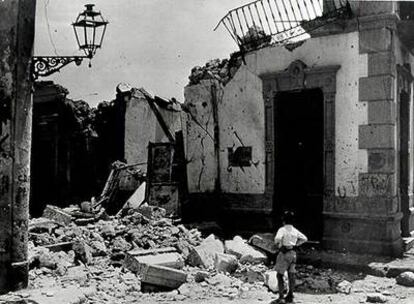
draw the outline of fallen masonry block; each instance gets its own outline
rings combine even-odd
[[[410,287],[414,287],[414,273],[412,272],[406,271],[408,272],[404,272],[397,276],[396,279],[397,284],[404,286]]]
[[[216,253],[220,253],[220,254],[224,253],[224,248],[222,242],[218,240],[210,236],[204,240],[200,245],[192,248],[187,259],[188,263],[193,266],[200,266],[206,268],[210,268],[214,267],[214,262]]]
[[[90,264],[92,261],[92,249],[85,241],[81,240],[78,240],[73,243],[73,251],[74,249],[76,259],[80,261],[85,264]]]
[[[60,226],[53,220],[46,218],[44,218],[40,217],[42,218],[37,218],[30,220],[29,224],[28,231],[34,233],[42,233],[44,232],[51,233],[53,229],[54,229]]]
[[[183,271],[167,267],[156,265],[143,265],[140,275],[141,279],[141,284],[157,287],[163,289],[176,289],[180,286],[187,281],[187,274]]]
[[[55,206],[47,205],[45,209],[42,217],[50,219],[62,225],[66,225],[70,224],[72,220],[72,216],[69,214],[63,211],[59,208]]]
[[[137,249],[129,251],[128,254],[129,254],[136,257],[141,256],[149,255],[152,254],[152,255],[157,254],[168,253],[173,252],[177,252],[176,248],[172,247],[163,247],[165,248],[146,249]]]
[[[149,219],[153,219],[153,218],[158,216],[158,217],[162,218],[166,216],[166,210],[160,207],[156,206],[146,205],[142,205],[136,209],[137,211],[138,212]]]
[[[71,250],[72,250],[73,246],[73,242],[62,242],[54,244],[53,244],[42,246],[52,252],[56,252],[63,251],[67,252]]]
[[[225,253],[234,255],[239,259],[241,263],[259,264],[267,262],[267,255],[245,243],[240,237],[236,237],[232,240],[225,241]]]
[[[215,258],[214,264],[214,268],[219,272],[228,273],[233,273],[238,267],[238,262],[235,256],[233,255],[216,253]]]
[[[373,303],[386,303],[388,300],[385,296],[379,293],[369,293],[371,294],[367,294],[367,297],[366,302]]]
[[[134,256],[130,251],[125,255],[124,264],[125,267],[132,272],[137,273],[141,273],[143,268],[146,265],[157,265],[177,269],[182,269],[184,266],[184,261],[180,254],[176,252],[172,252],[153,255]]]
[[[254,247],[260,249],[269,254],[275,255],[278,251],[277,245],[275,243],[273,239],[274,238],[267,238],[257,235],[253,235],[249,240],[249,244]]]

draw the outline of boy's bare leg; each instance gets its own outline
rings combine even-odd
[[[289,286],[289,290],[286,298],[287,302],[292,302],[293,300],[293,293],[295,285],[295,273],[293,272],[288,272],[288,278]]]
[[[284,283],[283,274],[281,274],[277,273],[278,286],[279,294],[279,299],[283,299],[284,293]]]

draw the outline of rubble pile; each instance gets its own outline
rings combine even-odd
[[[84,292],[91,303],[112,302],[120,300],[131,301],[138,298],[143,301],[147,299],[164,301],[195,300],[213,297],[225,297],[229,299],[268,298],[278,290],[269,287],[269,277],[272,273],[271,266],[275,252],[271,239],[256,235],[247,241],[238,236],[223,242],[212,234],[204,238],[196,228],[189,229],[167,217],[164,209],[144,204],[137,208],[131,208],[116,216],[108,216],[101,210],[90,210],[87,201],[80,206],[73,206],[63,209],[51,206],[46,207],[43,218],[31,220],[29,229],[30,233],[29,251],[30,255],[30,275],[32,288],[51,288],[55,286],[66,288],[75,285],[88,290]],[[317,269],[310,266],[298,266],[297,283],[297,290],[309,293],[350,293],[353,286],[348,280],[355,280],[328,270]],[[89,219],[88,223],[77,224],[78,219]],[[84,296],[79,303],[85,302]]]
[[[232,78],[240,66],[241,64],[241,59],[236,57],[237,56],[233,56],[229,59],[224,59],[222,60],[218,59],[214,59],[207,62],[203,67],[199,66],[194,67],[191,71],[189,78],[189,85],[194,85],[199,84],[201,80],[218,80],[221,84],[226,85]]]

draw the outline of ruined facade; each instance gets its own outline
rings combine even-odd
[[[173,138],[175,133],[181,131],[181,107],[176,101],[169,101],[159,98],[154,98],[153,105],[162,117],[157,118],[147,99],[139,89],[130,89],[128,97],[126,98],[125,123],[125,140],[124,144],[125,158],[128,164],[141,163],[146,163],[148,155],[148,145],[150,142],[154,143],[169,142],[169,139],[161,125],[163,122]],[[160,123],[159,118],[164,121]]]
[[[31,178],[32,183],[30,211],[33,216],[38,216],[42,214],[44,207],[48,204],[53,204],[59,206],[65,206],[71,202],[89,199],[97,189],[96,163],[97,134],[94,129],[93,112],[85,101],[73,101],[67,98],[68,90],[50,81],[43,81],[35,83],[33,101],[33,120]]]
[[[185,132],[188,186],[193,203],[203,208],[220,210],[221,216],[232,214],[233,224],[241,228],[237,219],[255,219],[262,225],[256,229],[266,229],[279,224],[278,219],[283,210],[290,209],[296,212],[299,227],[309,234],[311,240],[320,241],[326,249],[348,250],[367,253],[400,254],[403,246],[402,237],[410,236],[414,229],[413,202],[413,115],[411,66],[414,62],[412,37],[407,30],[411,22],[412,3],[351,1],[353,17],[326,25],[311,33],[311,38],[292,50],[276,46],[269,46],[243,54],[244,62],[226,85],[211,76],[185,87],[185,106],[188,110]]]

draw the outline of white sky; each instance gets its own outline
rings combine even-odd
[[[214,32],[213,29],[220,19],[231,9],[252,1],[250,0],[95,0],[94,2],[82,0],[37,0],[35,50],[35,55],[55,55],[52,39],[58,55],[83,55],[78,50],[71,24],[87,3],[95,3],[95,9],[101,11],[104,18],[110,22],[104,39],[103,48],[98,50],[92,62],[92,68],[88,68],[88,61],[84,60],[82,66],[77,66],[73,63],[63,68],[61,72],[43,80],[51,79],[69,89],[70,93],[69,98],[82,99],[93,105],[104,100],[114,99],[116,85],[121,82],[126,82],[135,87],[144,87],[154,94],[166,97],[175,97],[183,102],[183,90],[188,81],[191,68],[196,65],[204,65],[209,59],[226,58],[238,48],[223,27]],[[48,22],[50,30],[50,40],[48,28]],[[46,9],[48,18],[45,17]]]

